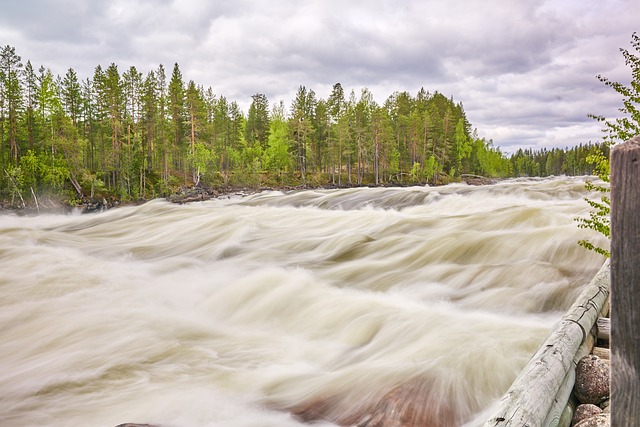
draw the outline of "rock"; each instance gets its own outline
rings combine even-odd
[[[610,419],[610,413],[601,413],[586,419],[573,426],[576,427],[610,427],[611,424]]]
[[[475,185],[475,186],[496,184],[494,183],[498,182],[494,179],[476,175],[470,174],[462,174],[461,176],[462,180],[469,185]]]
[[[576,377],[574,390],[576,396],[581,403],[588,403],[596,405],[600,404],[609,398],[610,386],[609,382],[610,372],[610,366],[608,362],[594,355],[587,355],[580,360],[576,368]]]
[[[354,403],[343,396],[333,396],[329,398],[311,400],[289,409],[296,418],[306,423],[312,424],[321,421],[327,421],[342,426],[373,427],[449,427],[462,424],[460,417],[451,403],[454,399],[444,391],[435,387],[432,381],[427,378],[416,378],[391,388],[384,394],[372,399]]]
[[[577,406],[572,421],[572,425],[576,425],[582,421],[595,415],[602,413],[602,409],[595,405],[591,404],[582,404]]]

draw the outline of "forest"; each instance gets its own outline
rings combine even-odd
[[[25,64],[11,45],[0,49],[0,200],[13,207],[44,196],[55,196],[71,205],[95,199],[134,201],[167,196],[187,187],[220,188],[236,187],[273,188],[312,186],[327,186],[443,184],[456,181],[466,174],[499,177],[593,174],[593,167],[587,160],[591,154],[608,150],[605,145],[589,143],[566,149],[521,150],[507,157],[491,140],[481,139],[467,118],[462,104],[436,91],[419,90],[415,95],[402,91],[392,93],[381,105],[367,88],[347,91],[337,82],[326,100],[318,97],[313,90],[301,85],[289,107],[281,101],[272,105],[263,93],[254,94],[246,114],[235,102],[191,80],[185,82],[177,62],[169,73],[162,64],[144,75],[133,65],[122,72],[114,62],[106,67],[96,66],[91,77],[81,77],[70,67],[63,77],[42,66],[36,69],[29,60]]]

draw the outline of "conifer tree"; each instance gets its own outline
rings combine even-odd
[[[70,117],[74,127],[78,124],[79,117],[81,112],[82,105],[81,94],[81,86],[76,73],[72,68],[69,68],[62,82],[61,93],[62,91],[62,99],[66,114]]]
[[[21,57],[17,55],[13,47],[6,45],[0,51],[0,135],[2,148],[8,141],[10,162],[17,166],[19,156],[18,141],[18,117],[23,106],[21,75],[22,66]],[[4,147],[0,151],[0,157],[4,152]]]
[[[172,149],[171,155],[173,159],[173,167],[180,170],[182,165],[181,149],[185,134],[184,130],[185,116],[184,101],[185,103],[185,87],[179,65],[175,63],[170,81],[168,87],[168,106],[170,114],[172,133]]]
[[[258,144],[263,150],[266,149],[269,136],[270,127],[269,120],[269,104],[266,95],[259,93],[252,96],[252,102],[249,108],[246,122],[245,135],[245,140],[249,145]]]
[[[30,61],[28,60],[24,70],[25,82],[25,111],[24,124],[27,137],[29,150],[34,150],[37,137],[36,119],[37,101],[37,93],[38,89],[37,84],[37,77]]]

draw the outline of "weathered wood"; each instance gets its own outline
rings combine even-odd
[[[543,425],[547,426],[568,427],[572,421],[570,416],[567,423],[567,408],[570,404],[571,394],[573,390],[575,382],[575,375],[576,371],[575,367],[582,358],[592,352],[596,339],[593,327],[592,332],[588,334],[585,340],[580,346],[576,352],[573,360],[574,366],[570,368],[556,396],[552,406],[547,416]],[[570,414],[574,413],[571,409]]]
[[[611,329],[610,324],[610,319],[605,317],[599,317],[597,320],[597,335],[598,339],[606,340],[610,340],[610,333]]]
[[[564,412],[568,404],[573,388],[573,384],[575,384],[575,369],[569,369],[557,393],[550,409],[542,425],[547,426],[559,426]]]
[[[594,347],[593,351],[592,349],[592,354],[601,358],[601,359],[610,360],[610,349],[601,347]]]
[[[612,285],[611,304],[611,424],[617,426],[637,425],[640,415],[640,312],[638,308],[640,303],[640,135],[622,144],[612,148],[611,155],[611,280]]]
[[[564,409],[559,421],[557,427],[570,427],[573,417],[575,410],[571,404],[567,404]]]
[[[554,407],[564,407],[567,402],[562,391],[572,388],[574,375],[569,372],[575,370],[577,354],[585,352],[585,344],[603,306],[609,295],[609,265],[607,261],[580,295],[574,304],[542,344],[499,403],[498,408],[492,417],[485,423],[483,427],[525,427],[544,426],[545,421],[557,423],[557,413]],[[565,400],[560,404],[560,399]]]
[[[594,329],[592,329],[592,332],[588,335],[586,339],[576,352],[573,362],[577,367],[578,362],[585,356],[589,355],[594,347],[596,342],[596,337],[594,333]]]

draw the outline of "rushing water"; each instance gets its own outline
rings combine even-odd
[[[177,206],[161,200],[91,215],[0,216],[0,426],[114,426],[123,422],[152,423],[165,427],[224,426],[300,426],[315,419],[318,425],[402,425],[376,423],[376,417],[404,417],[405,425],[443,426],[480,424],[487,411],[505,391],[554,324],[600,267],[604,259],[576,245],[578,239],[597,236],[576,227],[575,217],[587,214],[583,179],[557,178],[544,180],[516,180],[483,187],[465,186],[320,190],[287,193],[273,192]]]

